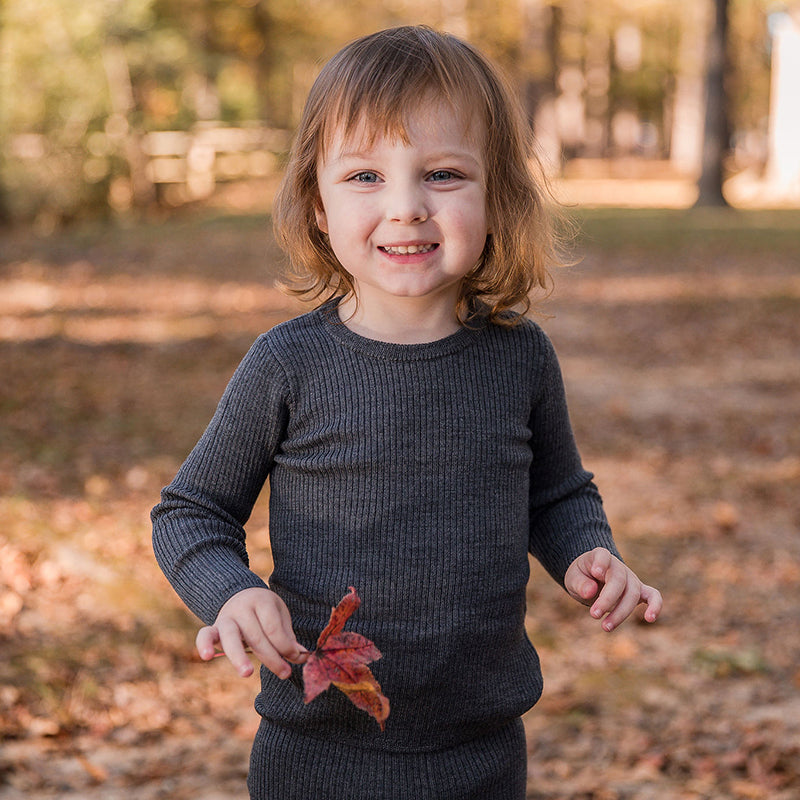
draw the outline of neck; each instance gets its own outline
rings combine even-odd
[[[418,344],[436,341],[457,332],[462,327],[455,314],[455,300],[433,304],[422,298],[392,298],[390,302],[376,302],[371,297],[367,303],[361,297],[358,303],[353,295],[348,295],[339,303],[339,317],[350,330],[367,338],[398,344]]]

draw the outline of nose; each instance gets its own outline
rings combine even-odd
[[[405,224],[418,224],[427,220],[429,213],[424,192],[421,188],[415,184],[403,182],[395,185],[388,194],[387,217],[390,221]]]

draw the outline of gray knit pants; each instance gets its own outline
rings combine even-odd
[[[367,750],[338,742],[306,736],[263,719],[256,735],[252,752],[248,784],[251,800],[410,800],[525,800],[527,762],[524,727],[521,720],[516,720],[500,729],[455,747],[428,753],[396,753]]]

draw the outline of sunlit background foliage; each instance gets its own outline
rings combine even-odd
[[[683,87],[703,74],[705,37],[713,3],[678,3],[671,0],[396,0],[378,4],[368,0],[146,0],[6,0],[0,13],[0,197],[5,218],[67,220],[85,215],[173,204],[186,200],[184,189],[163,192],[169,181],[148,167],[154,149],[174,156],[188,140],[144,139],[151,132],[190,132],[231,127],[273,132],[248,170],[260,175],[276,166],[263,152],[281,158],[308,88],[322,62],[347,41],[359,35],[398,23],[426,23],[467,37],[493,55],[513,77],[533,122],[541,125],[553,103],[565,121],[579,99],[581,119],[574,125],[565,124],[551,151],[557,166],[570,159],[627,155],[670,159],[676,110]],[[770,0],[730,0],[729,67],[731,138],[739,158],[733,169],[763,160],[769,97],[770,18],[785,6]]]

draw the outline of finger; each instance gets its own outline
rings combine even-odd
[[[307,649],[298,642],[294,633],[289,612],[284,603],[280,601],[277,605],[277,616],[275,610],[260,606],[256,608],[256,614],[262,630],[265,634],[271,645],[279,655],[288,661],[296,664],[303,663],[310,655]]]
[[[275,645],[275,640],[280,638],[280,624],[275,622],[272,615],[267,615],[264,622],[259,618],[259,614],[254,611],[253,615],[240,625],[240,634],[242,638],[262,664],[279,678],[286,679],[291,675],[291,668],[278,651]]]
[[[644,619],[648,622],[652,623],[656,621],[661,613],[663,606],[663,599],[661,593],[656,589],[646,585],[642,585],[641,597],[642,601],[647,603],[647,608],[644,615]]]
[[[219,623],[219,640],[221,648],[239,674],[243,677],[248,677],[253,674],[254,668],[246,653],[243,638],[243,633],[238,625],[232,621],[224,621]]]
[[[640,587],[632,585],[634,582],[629,579],[627,587],[616,606],[610,612],[601,625],[605,631],[610,632],[616,628],[630,616],[641,601]],[[638,580],[634,583],[638,584]]]
[[[205,626],[198,631],[195,642],[196,648],[202,660],[207,661],[213,658],[215,654],[215,645],[219,643],[219,633],[216,626]]]
[[[615,608],[609,614],[603,622],[603,628],[607,631],[612,631],[631,615],[636,607],[645,602],[647,606],[644,617],[647,622],[655,622],[659,615],[662,607],[662,600],[660,592],[652,587],[641,584],[636,580],[639,585],[634,592],[633,582],[629,577],[629,587]]]
[[[260,641],[258,645],[251,645],[252,652],[267,669],[281,679],[286,679],[290,677],[291,673],[291,666],[285,661],[268,640],[264,637]]]
[[[624,568],[621,570],[607,569],[605,576],[605,583],[591,609],[591,615],[597,619],[600,619],[606,614],[614,609],[624,594],[628,584],[628,570]]]
[[[592,577],[601,582],[606,582],[606,578],[607,574],[614,564],[615,559],[610,551],[604,548],[596,548],[587,554],[589,558],[588,572]]]
[[[596,595],[600,587],[597,581],[591,577],[592,553],[585,553],[573,561],[565,574],[564,583],[565,588],[572,597],[588,606]]]
[[[602,596],[602,591],[611,578],[610,572],[614,565],[614,559],[610,551],[603,548],[598,548],[586,554],[585,573],[585,579],[578,590],[580,598],[585,601],[587,605],[591,604],[592,599],[599,600]],[[593,614],[596,618],[600,618],[606,610]],[[609,596],[607,592],[606,598]]]

